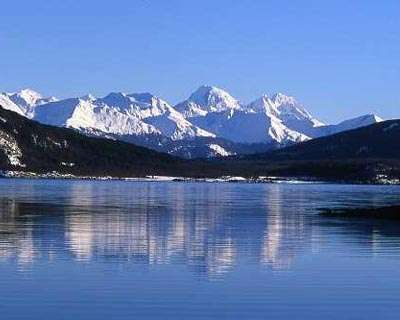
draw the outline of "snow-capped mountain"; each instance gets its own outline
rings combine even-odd
[[[89,137],[73,130],[44,125],[13,112],[0,108],[0,175],[8,177],[53,177],[96,176],[132,177],[161,176],[207,178],[229,176],[251,177],[280,176],[314,177],[319,179],[336,180],[354,182],[398,182],[400,177],[400,150],[397,145],[400,138],[400,120],[391,120],[317,139],[278,150],[258,150],[258,154],[236,157],[225,160],[201,161],[187,161],[132,144],[106,139]],[[234,143],[215,138],[201,138],[204,145],[215,152],[205,152],[199,155],[204,158],[217,154],[227,156],[233,154],[228,149]],[[189,140],[173,141],[181,155],[195,151]],[[237,149],[237,154],[244,152]]]
[[[299,132],[294,131],[286,127],[279,118],[270,115],[264,112],[254,112],[250,110],[232,110],[219,113],[210,113],[202,117],[190,118],[190,121],[203,129],[213,133],[217,136],[225,139],[240,143],[268,143],[275,141],[279,143],[300,142],[308,139],[308,137]]]
[[[167,103],[163,100],[148,93],[137,94],[111,93],[103,98],[95,98],[89,95],[85,97],[68,99],[46,104],[36,107],[34,119],[38,121],[46,124],[69,127],[88,132],[91,130],[99,131],[107,134],[122,135],[161,135],[169,138],[173,140],[188,139],[195,137],[213,137],[214,135],[193,125]]]
[[[186,118],[190,118],[200,116],[204,116],[210,113],[216,113],[235,110],[240,110],[242,107],[238,100],[234,98],[227,92],[219,88],[211,86],[205,85],[198,88],[195,92],[191,94],[189,98],[175,106],[175,109],[183,114]]]
[[[280,93],[269,96],[265,95],[248,104],[244,104],[222,89],[211,86],[201,86],[185,100],[174,107],[164,100],[149,93],[138,93],[128,94],[113,92],[101,98],[88,95],[83,97],[58,100],[54,98],[44,98],[38,93],[32,90],[26,89],[16,93],[0,93],[0,106],[45,124],[73,128],[88,134],[118,139],[150,147],[157,150],[190,157],[194,155],[223,156],[244,152],[258,151],[266,148],[259,145],[266,145],[270,147],[283,146],[372,124],[383,120],[374,115],[367,115],[344,121],[336,125],[326,125],[311,115],[302,104],[293,97]]]
[[[203,86],[198,89],[186,100],[175,106],[188,120],[197,126],[222,138],[241,143],[270,143],[272,140],[281,143],[305,141],[308,137],[299,132],[296,132],[286,127],[282,121],[269,110],[270,108],[260,106],[248,107],[241,105],[238,100],[225,91],[215,87]],[[268,101],[272,104],[274,102]]]
[[[32,118],[35,112],[34,110],[36,106],[56,101],[57,99],[54,97],[49,97],[45,98],[39,93],[31,89],[24,89],[20,91],[13,93],[0,93],[0,104],[5,108],[18,113],[27,117]]]
[[[343,121],[338,124],[334,125],[328,125],[317,127],[313,134],[310,136],[313,138],[325,136],[330,135],[344,131],[351,130],[356,128],[363,127],[376,123],[384,121],[383,119],[373,114],[369,114],[347,120]]]
[[[271,96],[264,95],[247,105],[241,104],[228,93],[221,89],[207,86],[202,86],[186,100],[175,107],[191,122],[197,126],[222,138],[241,143],[266,143],[277,142],[284,145],[305,141],[314,138],[375,123],[381,120],[378,116],[364,116],[346,121],[337,125],[326,125],[314,117],[293,97],[278,93]]]
[[[159,130],[160,134],[169,137],[173,140],[179,140],[197,137],[215,137],[215,135],[199,128],[195,126],[187,120],[186,120],[184,116],[163,100],[148,93],[136,94],[129,95],[137,101],[142,104],[142,108],[140,110],[140,114],[142,119]]]
[[[322,122],[313,117],[294,97],[288,96],[278,92],[271,97],[265,95],[249,104],[247,108],[255,112],[268,114],[270,117],[274,117],[280,120],[286,127],[310,137],[311,137],[315,129],[316,128],[324,126]]]

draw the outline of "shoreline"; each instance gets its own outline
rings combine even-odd
[[[142,177],[127,177],[105,176],[82,176],[65,173],[53,172],[45,173],[41,173],[18,171],[2,171],[0,174],[0,178],[9,179],[38,179],[61,180],[87,180],[110,181],[125,181],[148,182],[195,182],[218,183],[289,183],[294,184],[299,183],[303,184],[320,183],[328,183],[330,182],[307,177],[290,177],[268,176],[262,176],[255,178],[247,178],[239,176],[224,176],[212,178],[208,178],[176,176],[167,176],[149,175]]]
[[[272,176],[262,176],[255,178],[247,178],[239,176],[224,176],[212,178],[208,178],[176,176],[164,176],[150,175],[142,177],[127,177],[105,176],[83,176],[57,172],[40,173],[20,171],[0,171],[0,178],[9,179],[38,179],[61,180],[87,180],[110,181],[156,182],[190,182],[223,183],[271,183],[302,184],[346,184],[369,185],[400,185],[400,179],[391,179],[379,177],[374,181],[360,181],[332,180],[317,179],[313,177],[294,177]]]

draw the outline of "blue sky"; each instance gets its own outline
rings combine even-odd
[[[264,93],[282,92],[294,95],[314,114],[323,120],[333,122],[364,113],[375,112],[385,118],[400,117],[400,1],[383,0],[287,1],[249,0],[187,1],[169,0],[98,1],[80,0],[14,0],[3,2],[0,15],[0,91],[14,91],[21,88],[30,87],[44,93],[62,97],[83,95],[89,92],[100,96],[112,91],[136,92],[150,91],[173,103],[182,100],[201,84],[213,84],[225,89],[245,103]]]

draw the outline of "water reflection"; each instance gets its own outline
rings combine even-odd
[[[260,255],[260,259],[261,263],[270,266],[274,269],[289,269],[292,261],[298,251],[306,244],[305,237],[307,236],[306,223],[306,217],[304,213],[304,208],[300,207],[296,208],[290,208],[286,214],[283,212],[285,208],[283,204],[285,203],[283,188],[279,186],[275,188],[271,188],[265,198],[265,205],[267,209],[267,223],[264,233],[262,249]],[[304,200],[304,193],[299,191],[297,201]]]
[[[335,197],[350,202],[355,196],[342,188],[322,190],[316,186],[250,185],[167,183],[134,183],[64,182],[51,185],[42,184],[38,187],[21,189],[17,184],[14,188],[0,186],[3,196],[0,202],[0,258],[4,260],[15,260],[22,269],[34,265],[37,260],[72,259],[80,263],[95,261],[151,265],[164,264],[183,264],[195,272],[213,278],[221,277],[241,263],[251,263],[277,270],[290,270],[293,261],[307,252],[316,252],[332,238],[331,247],[341,241],[378,255],[399,248],[399,226],[373,222],[347,223],[335,220],[321,220],[315,216],[315,207],[332,203],[326,197],[334,192]],[[357,201],[364,197],[364,201],[388,201],[388,194],[386,190],[366,189],[357,195]],[[395,192],[390,194],[392,201],[399,197]]]
[[[37,250],[34,245],[33,236],[33,227],[32,223],[25,223],[22,227],[18,223],[18,219],[20,215],[20,204],[14,200],[3,199],[0,202],[0,242],[1,240],[0,249],[0,259],[11,258],[16,258],[19,264],[22,266],[32,263],[37,254]]]

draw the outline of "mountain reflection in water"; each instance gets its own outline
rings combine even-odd
[[[39,188],[27,188],[17,191],[18,183],[9,189],[2,185],[2,197],[0,203],[0,259],[15,259],[23,270],[38,261],[51,261],[55,259],[73,259],[78,262],[102,261],[106,262],[150,265],[163,264],[183,264],[196,273],[204,274],[211,278],[220,277],[242,262],[258,264],[274,270],[290,270],[293,259],[307,252],[318,251],[323,241],[329,239],[329,235],[339,236],[339,241],[358,245],[365,252],[373,252],[382,246],[388,228],[384,223],[344,221],[323,219],[315,215],[316,208],[335,204],[352,203],[344,191],[327,188],[324,194],[317,186],[260,185],[180,183],[77,182],[50,183]],[[366,189],[358,193],[358,200],[374,204],[395,200],[399,194],[382,191],[371,193]],[[397,235],[397,227],[391,224],[389,233]],[[398,240],[391,242],[391,248],[398,248]],[[332,199],[327,200],[326,196],[334,191]],[[328,236],[324,235],[324,229],[329,230]]]

